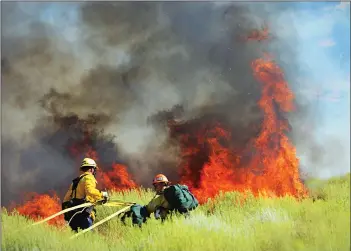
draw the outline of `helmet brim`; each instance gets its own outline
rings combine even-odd
[[[169,183],[168,181],[158,181],[151,183],[154,185],[162,183],[166,184],[165,185]]]
[[[93,168],[97,170],[99,170],[99,167],[98,166],[90,165],[83,165],[79,168],[81,169],[85,167],[88,167]]]

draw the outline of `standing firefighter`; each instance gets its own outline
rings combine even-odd
[[[84,158],[81,164],[80,169],[81,173],[79,177],[75,178],[69,188],[65,196],[62,204],[62,208],[64,209],[79,205],[88,202],[94,203],[103,200],[107,201],[108,197],[107,192],[101,192],[96,188],[97,182],[95,178],[96,172],[99,168],[94,160],[90,158]],[[81,209],[77,209],[64,214],[65,219],[69,224],[73,231],[78,231],[78,228],[83,229],[89,228],[93,223],[95,219],[95,212],[94,205],[86,208]]]
[[[127,215],[132,217],[133,224],[141,226],[142,223],[146,222],[147,217],[154,213],[156,219],[160,219],[164,220],[168,214],[168,213],[175,212],[188,216],[190,211],[194,210],[198,205],[198,201],[195,197],[189,190],[187,186],[178,184],[174,185],[171,185],[166,176],[162,174],[159,174],[154,177],[153,181],[153,185],[155,189],[156,193],[155,197],[145,206],[137,205],[133,205],[130,212]]]

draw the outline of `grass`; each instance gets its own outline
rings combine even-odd
[[[311,191],[311,198],[302,201],[298,201],[292,198],[254,198],[250,195],[244,203],[239,203],[242,195],[235,193],[226,193],[198,208],[189,219],[175,218],[163,224],[153,218],[141,229],[132,227],[130,222],[125,226],[116,218],[96,228],[96,232],[88,232],[73,240],[68,239],[73,234],[68,228],[58,229],[44,224],[25,229],[24,228],[33,222],[20,215],[9,215],[4,209],[2,213],[2,250],[26,250],[30,251],[49,250],[134,250],[144,251],[153,250],[172,250],[176,251],[199,250],[235,250],[249,251],[253,250],[270,251],[290,251],[304,250],[309,251],[350,250],[350,174],[343,177],[335,178],[327,181],[311,180],[307,183]],[[130,192],[124,195],[116,193],[112,197],[145,204],[153,195],[152,191],[144,190],[141,196],[136,192]],[[98,220],[103,218],[116,211],[116,208],[98,207]]]

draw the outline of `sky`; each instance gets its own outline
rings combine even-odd
[[[297,29],[301,36],[301,40],[305,42],[300,44],[301,49],[299,55],[300,60],[308,65],[309,78],[312,80],[309,85],[317,89],[321,88],[319,100],[320,99],[321,108],[326,119],[326,131],[336,131],[341,126],[349,131],[349,100],[350,66],[350,5],[337,3],[322,3],[318,4],[312,3],[295,3],[300,9],[300,15],[296,15],[302,20],[296,25],[300,28]]]
[[[285,3],[293,6],[295,10],[288,13],[281,13],[279,21],[284,23],[284,16],[288,15],[293,21],[296,28],[296,33],[292,34],[285,34],[287,39],[290,36],[298,37],[299,42],[297,46],[298,59],[305,73],[303,76],[297,76],[298,81],[301,81],[301,89],[297,91],[306,96],[312,102],[318,102],[319,107],[316,112],[320,118],[321,122],[317,129],[321,143],[325,138],[333,137],[341,141],[345,149],[345,159],[342,166],[333,171],[325,170],[318,175],[324,177],[348,172],[350,167],[350,64],[350,4],[345,2],[322,2],[318,3],[310,2],[297,2],[295,3]],[[45,11],[40,11],[40,16],[42,20],[62,28],[62,35],[66,36],[68,40],[74,40],[77,35],[76,30],[70,26],[69,19],[73,22],[77,19],[77,14],[74,3],[63,2],[59,3],[46,3]],[[67,13],[62,15],[64,9]],[[300,153],[302,159],[303,161],[303,153]]]
[[[325,178],[335,174],[349,172],[350,168],[350,3],[316,3],[305,3],[294,3],[298,11],[295,19],[298,32],[300,36],[299,51],[299,60],[306,65],[308,74],[301,81],[305,82],[306,89],[301,91],[308,95],[312,95],[314,99],[319,105],[318,113],[322,122],[318,127],[319,142],[322,142],[326,138],[332,137],[338,139],[342,144],[344,148],[344,160],[339,164],[343,167],[336,168],[332,170],[326,168],[318,175]]]

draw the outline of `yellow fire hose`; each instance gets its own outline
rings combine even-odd
[[[119,205],[134,205],[137,203],[135,202],[129,202],[121,200],[117,200],[116,199],[112,200],[108,200],[106,203],[102,204],[105,206],[116,205],[118,204]]]
[[[95,205],[96,206],[121,207],[119,206],[127,205],[126,207],[120,210],[112,215],[108,217],[82,232],[80,232],[80,234],[84,233],[97,226],[118,215],[119,214],[124,212],[128,210],[133,205],[137,203],[133,202],[127,202],[120,200],[110,200],[106,202],[103,200],[94,203],[90,203],[90,202],[82,204],[69,208],[68,208],[48,217],[40,221],[34,223],[21,229],[17,229],[13,232],[17,232],[22,231],[31,227],[37,225],[44,223],[58,216],[70,211],[77,209],[91,206]],[[72,220],[74,216],[70,219]]]
[[[129,210],[131,207],[131,205],[129,205],[116,212],[111,215],[100,221],[88,228],[70,237],[70,239],[76,238],[76,237],[80,236],[80,235],[85,233],[98,226],[118,215]]]
[[[126,205],[133,205],[136,203],[132,202],[126,202],[119,200],[110,200],[107,202],[103,204],[104,201],[102,200],[100,201],[95,202],[97,203],[91,203],[89,202],[63,210],[40,221],[34,223],[29,226],[31,226],[38,225],[48,221],[58,216],[70,211],[77,209],[91,206],[95,205],[98,206],[103,205],[101,206],[116,207]]]
[[[131,203],[115,202],[108,202],[104,204],[103,205],[103,206],[112,207],[116,207],[125,205],[125,206],[129,205],[133,205],[136,203]]]
[[[58,216],[70,211],[81,208],[88,207],[93,205],[93,203],[87,202],[89,203],[80,204],[80,205],[69,208],[66,209],[59,212],[44,219],[40,221],[36,222],[30,225],[32,226],[36,225],[41,224],[50,220]]]
[[[70,211],[81,208],[87,207],[92,205],[94,204],[89,202],[87,203],[82,204],[69,208],[68,208],[46,218],[40,221],[34,223],[21,229],[18,229],[14,231],[15,233],[29,228],[33,226],[41,224],[46,222],[58,216]]]

